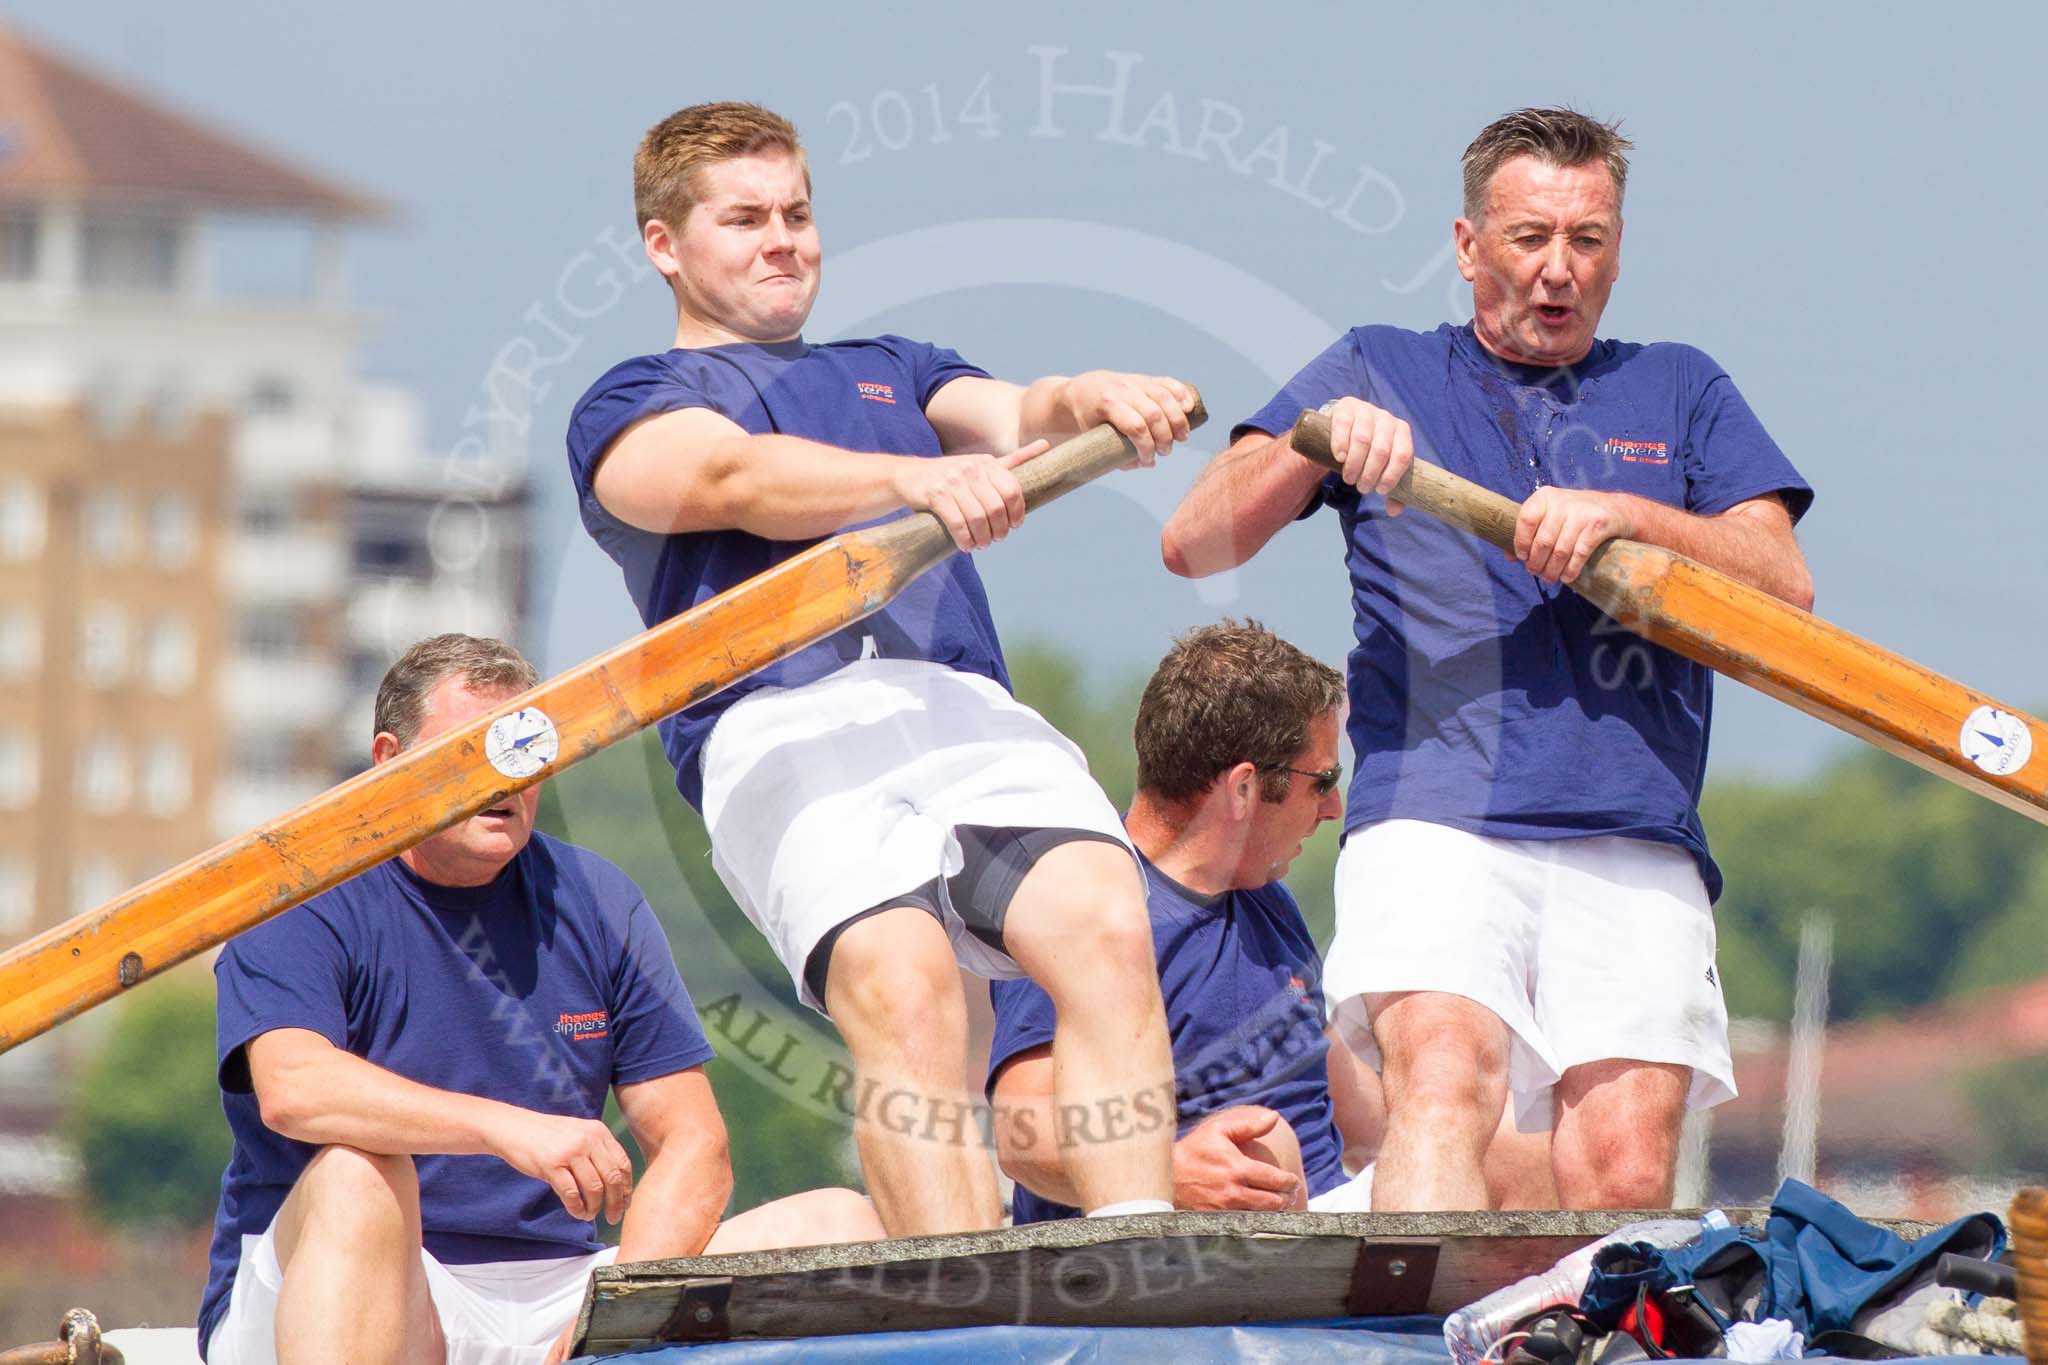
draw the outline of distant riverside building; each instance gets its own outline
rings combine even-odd
[[[527,489],[518,471],[480,486],[473,463],[458,486],[427,453],[419,404],[403,389],[366,383],[356,370],[363,320],[350,310],[340,259],[348,226],[386,215],[384,205],[251,149],[0,29],[0,948],[57,923],[305,799],[367,763],[369,696],[387,663],[416,636],[449,628],[516,637],[523,586]]]

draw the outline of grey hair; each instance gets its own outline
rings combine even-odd
[[[1629,165],[1626,153],[1634,144],[1621,134],[1619,121],[1603,122],[1568,108],[1523,108],[1498,119],[1484,128],[1463,153],[1463,210],[1465,218],[1475,223],[1482,222],[1492,181],[1503,165],[1516,156],[1529,155],[1556,167],[1572,168],[1598,161],[1605,163],[1614,185],[1617,211],[1623,199]]]
[[[512,647],[499,640],[446,632],[414,644],[388,670],[379,687],[374,708],[373,734],[389,732],[399,740],[401,749],[414,743],[422,726],[427,698],[448,676],[461,676],[472,691],[517,693],[535,686],[540,681],[536,669]]]

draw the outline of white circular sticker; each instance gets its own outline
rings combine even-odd
[[[2010,775],[2024,767],[2031,757],[2032,735],[2026,721],[2020,717],[1990,706],[1980,706],[1971,713],[1962,726],[1959,743],[1962,754],[1985,772],[1998,776]]]
[[[494,768],[505,776],[520,779],[536,775],[556,758],[559,748],[558,734],[552,721],[539,709],[528,707],[497,719],[488,727],[484,740],[485,754]]]

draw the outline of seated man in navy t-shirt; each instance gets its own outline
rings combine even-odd
[[[1375,1079],[1327,1037],[1319,956],[1294,899],[1279,879],[1317,826],[1340,815],[1339,717],[1344,698],[1342,676],[1256,624],[1225,623],[1192,631],[1174,644],[1143,692],[1135,728],[1138,789],[1125,822],[1145,863],[1154,942],[1177,1075],[1173,1197],[1182,1209],[1363,1209],[1371,1175],[1348,1181],[1343,1157],[1364,1161],[1379,1141],[1379,1097]],[[995,1018],[988,1087],[1002,1167],[1018,1182],[1012,1208],[1018,1224],[1072,1215],[1073,1183],[1063,1153],[1110,1135],[1136,1117],[1104,1104],[1081,1110],[1055,1103],[1050,1043],[1054,1028],[1053,1001],[1033,983],[1005,981],[990,989]]]
[[[235,1148],[225,1173],[198,1336],[209,1365],[310,1361],[540,1364],[563,1357],[591,1268],[615,1257],[593,1237],[596,1217],[624,1223],[616,1256],[627,1261],[881,1236],[873,1209],[854,1191],[809,1191],[720,1222],[732,1185],[724,1126],[701,1065],[712,1056],[660,928],[636,886],[602,858],[535,832],[536,785],[234,939],[217,960],[220,1079]],[[532,667],[505,644],[446,634],[415,645],[386,675],[376,701],[375,763],[472,720],[537,682]],[[610,1090],[648,1161],[636,1189],[627,1155],[600,1117]]]
[[[661,729],[681,794],[703,813],[719,876],[775,949],[804,1002],[828,1014],[847,1042],[864,1090],[904,1095],[939,1122],[976,1107],[966,1087],[967,1017],[955,963],[987,977],[1031,976],[1060,1002],[1060,1092],[1073,1103],[1152,1095],[1159,1119],[1073,1156],[1079,1196],[1093,1214],[1164,1210],[1171,1186],[1164,1109],[1172,1069],[1146,925],[1143,884],[1117,815],[1071,743],[1013,698],[985,594],[970,557],[958,554],[920,577],[872,617],[670,718]],[[1142,464],[1188,435],[1192,391],[1175,379],[1099,371],[1016,386],[993,379],[952,352],[894,335],[814,344],[801,335],[819,284],[820,248],[806,164],[794,127],[757,105],[715,104],[682,109],[648,132],[635,157],[635,199],[646,251],[671,291],[677,314],[672,349],[615,365],[576,404],[567,439],[583,524],[619,566],[650,627],[729,589],[840,530],[921,509],[938,516],[964,551],[1002,539],[1024,515],[1016,469],[1054,438],[1108,422],[1132,440]],[[863,1105],[854,1133],[867,1183],[888,1229],[899,1236],[993,1226],[1001,1214],[994,1173],[979,1144],[930,1138],[934,1125],[877,1122]]]
[[[1357,641],[1348,661],[1353,778],[1336,881],[1337,930],[1327,961],[1333,1016],[1357,1052],[1381,1064],[1389,1122],[1376,1173],[1376,1206],[1404,1209],[1483,1207],[1482,1155],[1508,1101],[1524,1131],[1550,1130],[1557,1189],[1567,1207],[1659,1207],[1670,1202],[1683,1114],[1734,1094],[1711,905],[1721,886],[1697,813],[1710,725],[1711,675],[1704,667],[1631,635],[1566,587],[1605,541],[1622,536],[1672,548],[1802,608],[1811,604],[1812,582],[1792,529],[1813,495],[1718,364],[1689,345],[1600,339],[1596,331],[1619,269],[1628,142],[1615,127],[1566,109],[1526,109],[1489,124],[1464,152],[1464,214],[1453,226],[1458,265],[1472,286],[1473,320],[1424,332],[1370,325],[1343,335],[1235,431],[1167,525],[1162,548],[1173,571],[1199,576],[1243,563],[1292,520],[1331,505],[1344,535]],[[1519,502],[1510,557],[1431,517],[1403,516],[1388,496],[1417,454]],[[1339,475],[1292,452],[1285,437],[1302,409],[1327,409]]]

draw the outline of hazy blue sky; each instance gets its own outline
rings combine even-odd
[[[1157,565],[1156,529],[1226,430],[1344,326],[1373,320],[1423,327],[1470,311],[1445,251],[1457,203],[1457,154],[1482,123],[1519,104],[1567,102],[1624,121],[1636,144],[1623,264],[1604,335],[1693,341],[1721,360],[1820,495],[1802,532],[1825,616],[2018,705],[2040,705],[2048,646],[2038,628],[2043,381],[2034,371],[2048,295],[2041,273],[2044,15],[2030,6],[1504,8],[1305,5],[756,6],[535,4],[177,7],[122,0],[4,0],[6,21],[261,144],[396,203],[396,224],[357,233],[350,252],[356,296],[371,315],[366,371],[418,388],[442,448],[476,430],[500,352],[533,373],[513,423],[543,498],[531,644],[558,670],[637,628],[616,576],[575,527],[559,440],[570,404],[614,360],[668,344],[670,305],[653,282],[607,283],[607,243],[631,241],[629,155],[639,132],[678,105],[713,98],[754,98],[792,116],[809,140],[828,259],[815,336],[890,329],[931,337],[1010,378],[1103,365],[1177,372],[1201,384],[1217,419],[1193,450],[1052,509],[983,563],[1006,635],[1056,634],[1115,675],[1150,664],[1173,629],[1227,612],[1254,613],[1333,662],[1350,643],[1334,519],[1294,527],[1242,574],[1204,586],[1175,581]],[[1849,741],[1784,707],[1723,684],[1714,771],[1797,774]],[[1052,87],[1107,86],[1127,80],[1117,122],[1108,95]]]

